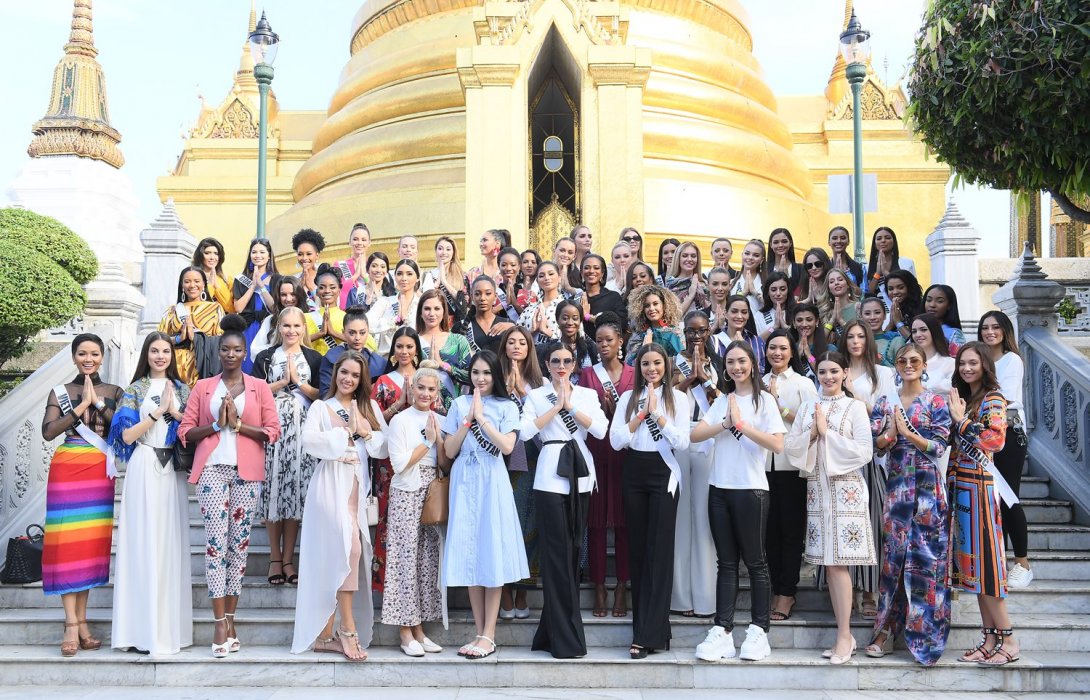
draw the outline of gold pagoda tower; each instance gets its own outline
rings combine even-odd
[[[433,240],[447,234],[465,241],[461,255],[473,261],[479,232],[496,226],[511,230],[516,247],[550,249],[555,236],[576,220],[593,228],[597,249],[606,251],[625,225],[645,233],[645,247],[651,258],[665,237],[708,241],[723,234],[740,243],[784,225],[794,233],[797,249],[824,243],[833,224],[851,225],[850,215],[828,215],[828,176],[852,172],[851,101],[833,35],[828,58],[836,58],[828,83],[805,97],[777,97],[762,78],[745,9],[739,0],[647,0],[592,2],[584,0],[368,0],[352,20],[349,57],[326,112],[279,112],[270,125],[269,236],[279,257],[290,257],[290,236],[305,226],[321,230],[330,244],[324,256],[331,259],[343,254],[352,222],[367,222],[377,248],[391,251],[400,235],[420,236],[422,259],[430,259]],[[878,176],[880,212],[866,215],[867,234],[879,225],[891,225],[923,276],[929,269],[924,239],[943,215],[948,168],[930,158],[901,118],[906,98],[899,87],[887,88],[872,69],[863,88],[864,167]],[[223,106],[203,112],[172,175],[159,180],[160,197],[174,197],[180,215],[194,235],[217,235],[229,245],[229,258],[241,254],[253,231],[256,138],[240,132],[218,140],[198,125],[225,114]]]

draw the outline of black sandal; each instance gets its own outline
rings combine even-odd
[[[287,566],[292,566],[296,571],[296,573],[291,575],[287,575],[286,582],[291,585],[297,585],[299,579],[298,570],[294,562],[285,562],[282,568],[286,569]]]
[[[957,662],[972,663],[978,663],[984,659],[975,659],[969,658],[978,652],[982,652],[985,660],[992,653],[985,649],[987,642],[987,636],[990,634],[996,634],[997,630],[990,628],[981,628],[981,637],[980,641],[976,646],[965,651],[961,656],[957,658]]]
[[[267,578],[268,583],[272,585],[283,585],[287,580],[283,573],[270,575]],[[270,560],[269,564],[270,566],[275,563],[281,563],[281,560]],[[281,568],[283,569],[283,564]]]
[[[630,644],[630,657],[633,659],[643,659],[647,657],[649,653],[649,649],[636,644]]]
[[[1004,641],[1006,637],[1013,636],[1013,629],[1001,629],[995,628],[990,631],[997,636],[997,643],[987,654],[986,658],[977,662],[977,666],[988,667],[997,667],[1006,665],[1020,660],[1020,655],[1013,655],[1004,649]],[[1005,657],[1002,660],[994,662],[990,660],[997,656]]]

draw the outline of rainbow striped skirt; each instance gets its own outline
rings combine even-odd
[[[68,436],[55,453],[51,463],[47,488],[45,534],[42,560],[43,588],[46,595],[56,595],[83,591],[108,582],[113,523],[114,481],[106,476],[106,456],[79,436]]]

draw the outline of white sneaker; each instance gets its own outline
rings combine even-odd
[[[716,661],[733,658],[737,655],[732,634],[726,631],[724,627],[717,625],[711,628],[704,641],[697,646],[695,652],[696,659],[707,661]]]
[[[750,624],[747,629],[746,638],[741,646],[740,658],[744,660],[758,661],[766,658],[771,655],[771,650],[767,637],[767,633],[761,628],[755,625]]]
[[[1019,563],[1015,562],[1008,572],[1007,584],[1009,588],[1023,589],[1028,587],[1033,580],[1034,576],[1032,570],[1024,567]]]

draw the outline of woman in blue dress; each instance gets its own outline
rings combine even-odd
[[[503,585],[525,579],[529,573],[522,533],[503,456],[512,453],[518,436],[519,410],[507,394],[505,379],[497,355],[488,349],[476,353],[470,364],[470,382],[474,394],[459,397],[452,403],[442,427],[445,455],[454,461],[451,472],[450,503],[442,576],[443,587],[467,586],[477,634],[473,641],[461,647],[459,655],[472,659],[481,659],[496,653],[495,630]]]
[[[271,245],[267,239],[255,239],[250,242],[249,256],[242,272],[234,280],[232,291],[235,312],[241,315],[246,322],[245,337],[247,356],[243,359],[242,371],[246,374],[251,373],[253,365],[253,355],[249,349],[263,322],[275,305],[270,289],[279,275]]]

